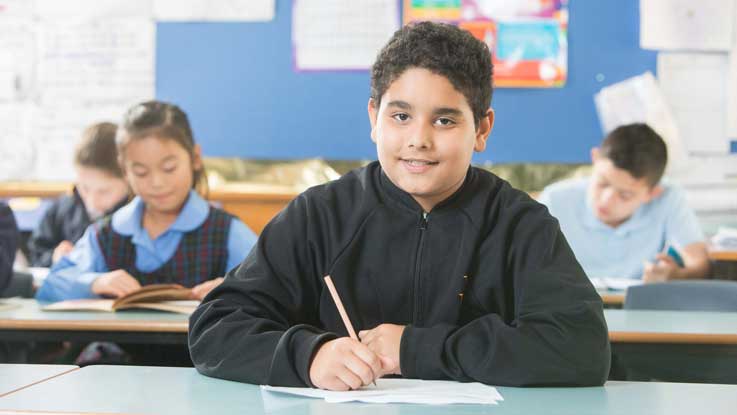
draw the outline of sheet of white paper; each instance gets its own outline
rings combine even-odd
[[[31,123],[31,108],[26,105],[12,103],[0,104],[0,181],[29,179],[32,173],[28,167],[34,165],[36,152],[34,145],[29,138],[29,130]]]
[[[686,198],[689,206],[698,214],[708,214],[718,212],[729,213],[732,219],[737,211],[737,185],[726,184],[716,185],[690,186],[685,188]],[[737,163],[737,156],[733,162]]]
[[[309,388],[277,387],[262,385],[261,388],[266,391],[285,394],[315,398],[321,398],[328,402],[336,403],[341,402],[396,403],[441,404],[467,403],[474,404],[495,404],[503,399],[496,388],[478,383],[462,383],[450,381],[430,381],[410,379],[377,379],[377,386],[370,386],[354,391],[340,392]]]
[[[618,83],[604,87],[595,95],[594,99],[601,124],[605,134],[619,126],[637,122],[643,122],[648,124],[663,137],[668,147],[668,171],[673,172],[683,168],[687,160],[687,155],[682,142],[677,124],[664,96],[651,72],[645,72],[644,74],[630,78]]]
[[[641,279],[618,278],[612,277],[589,277],[596,290],[609,290],[622,291],[632,286],[641,285],[644,283]]]
[[[34,7],[34,0],[0,0],[0,18],[12,17],[29,18],[33,17]]]
[[[78,103],[69,103],[45,106],[34,106],[32,116],[32,124],[29,135],[34,143],[36,152],[34,160],[32,173],[34,179],[44,181],[69,181],[74,179],[73,161],[74,143],[78,141],[84,129],[93,123],[107,121],[116,122],[122,115],[130,103],[109,103],[105,101],[92,101],[84,104]]]
[[[151,0],[39,0],[35,0],[35,14],[42,19],[53,19],[60,18],[80,20],[99,18],[128,18],[133,17],[150,18],[152,14]]]
[[[292,36],[297,69],[306,70],[355,69],[366,69],[370,67],[380,49],[399,27],[399,4],[393,0],[295,0],[293,10],[293,21]]]
[[[734,6],[734,0],[640,0],[640,46],[645,49],[711,51],[728,51],[731,46],[733,23],[732,11]]]
[[[106,19],[83,22],[49,21],[41,26],[39,36],[38,79],[39,99],[42,104],[58,105],[65,101],[88,102],[117,102],[124,101],[129,105],[154,96],[155,34],[155,23],[148,19]]]
[[[662,52],[658,54],[657,63],[658,83],[675,117],[683,143],[689,155],[718,154],[726,154],[729,150],[729,143],[726,136],[726,112],[728,59],[726,54],[686,53],[674,53]]]
[[[729,55],[729,63],[727,87],[727,104],[726,108],[727,120],[727,137],[733,140],[737,140],[737,3],[733,12],[733,37],[732,46]]]
[[[216,1],[206,0],[153,0],[153,12],[155,20],[166,21],[269,21],[274,19],[275,11],[275,0],[220,0]]]
[[[8,18],[0,18],[0,102],[16,102],[30,97],[34,70],[35,32],[32,19]]]

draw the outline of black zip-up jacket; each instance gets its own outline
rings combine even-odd
[[[32,234],[28,242],[30,261],[33,266],[48,267],[52,266],[53,252],[60,243],[65,240],[75,243],[80,239],[91,222],[83,201],[75,187],[73,194],[61,196],[53,202],[45,212],[41,221]],[[110,215],[127,203],[127,198],[124,198],[104,215]]]
[[[19,233],[13,212],[7,204],[0,202],[0,295],[2,293],[11,280],[13,273],[13,265],[18,245]]]
[[[611,358],[601,300],[575,258],[556,221],[543,206],[491,173],[471,167],[461,189],[426,215],[413,198],[393,184],[375,162],[334,182],[312,188],[300,195],[266,226],[251,254],[210,293],[190,318],[189,348],[195,367],[205,375],[257,384],[311,386],[308,367],[319,345],[347,333],[322,277],[331,275],[356,331],[370,329],[382,323],[406,325],[400,344],[400,366],[403,377],[476,381],[497,385],[601,385],[607,377]]]

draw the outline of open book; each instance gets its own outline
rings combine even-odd
[[[103,311],[112,312],[117,310],[137,308],[165,311],[186,314],[191,314],[200,302],[191,299],[191,289],[176,284],[153,284],[145,286],[138,290],[117,299],[84,299],[68,300],[54,303],[41,308],[45,311]]]

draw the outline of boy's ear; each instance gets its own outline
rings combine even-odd
[[[597,147],[593,147],[590,152],[592,164],[598,160],[601,156],[600,155],[600,149]]]
[[[476,132],[474,147],[474,151],[481,152],[485,150],[488,136],[493,128],[494,121],[495,117],[494,111],[490,108],[485,115],[479,121],[479,126]]]
[[[193,155],[192,160],[193,170],[197,171],[203,169],[203,165],[202,154],[200,145],[196,144],[195,144],[193,148]]]
[[[370,135],[373,142],[376,143],[376,125],[378,113],[378,108],[376,107],[376,103],[373,98],[369,98],[368,103],[368,114],[371,127],[371,131]]]
[[[658,184],[651,188],[648,194],[648,202],[657,198],[663,194],[664,188],[660,185]]]

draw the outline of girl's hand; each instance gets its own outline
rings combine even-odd
[[[60,258],[68,254],[73,250],[74,244],[69,241],[65,240],[60,242],[54,250],[52,254],[52,259],[53,263],[57,262]]]
[[[91,289],[93,293],[103,296],[121,297],[141,288],[140,283],[133,277],[124,270],[121,269],[105,273],[98,277],[92,284]]]
[[[206,295],[213,289],[222,283],[224,279],[221,277],[216,278],[197,285],[192,288],[192,295],[193,299],[199,300],[203,300]]]

